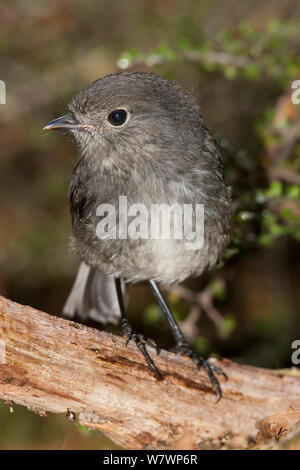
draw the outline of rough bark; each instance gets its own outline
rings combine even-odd
[[[216,405],[216,397],[205,374],[201,371],[196,372],[192,364],[170,352],[162,351],[158,356],[151,350],[156,364],[164,378],[160,381],[152,374],[134,345],[130,343],[126,349],[123,338],[66,320],[52,316],[32,308],[17,304],[0,296],[0,398],[26,406],[42,414],[46,412],[75,414],[77,420],[90,428],[102,430],[114,440],[126,448],[140,449],[145,448],[155,449],[178,448],[178,442],[188,434],[191,448],[201,443],[231,435],[240,437],[246,440],[255,438],[257,431],[255,423],[267,416],[285,412],[289,406],[300,407],[300,378],[287,375],[280,375],[274,371],[237,364],[225,359],[219,363],[229,376],[227,383],[222,379],[223,399]]]

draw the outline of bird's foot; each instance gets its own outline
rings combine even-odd
[[[201,367],[205,371],[208,376],[210,380],[211,384],[215,391],[217,396],[217,403],[221,399],[222,395],[221,387],[219,382],[215,375],[215,374],[222,375],[227,381],[227,376],[225,372],[219,367],[214,364],[210,363],[199,355],[199,354],[193,351],[187,342],[181,342],[176,345],[175,352],[183,356],[187,359],[191,360],[196,366],[198,371]]]
[[[162,375],[156,367],[147,350],[146,346],[151,346],[155,349],[157,354],[159,354],[159,349],[156,344],[154,340],[144,337],[144,335],[134,332],[132,328],[127,319],[123,319],[121,323],[122,332],[126,342],[126,347],[130,340],[134,341],[140,351],[143,355],[147,363],[150,368],[155,374],[159,379],[162,379]]]

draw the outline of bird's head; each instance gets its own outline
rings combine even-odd
[[[107,76],[94,82],[80,92],[74,97],[69,105],[67,114],[52,121],[45,126],[44,130],[61,129],[71,132],[82,153],[97,155],[101,158],[106,157],[132,159],[133,155],[152,154],[153,158],[164,159],[164,155],[180,151],[184,154],[195,143],[199,144],[203,122],[199,107],[192,95],[188,93],[176,82],[172,82],[152,73],[128,73],[124,72]]]

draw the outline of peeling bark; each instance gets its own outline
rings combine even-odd
[[[229,376],[228,382],[222,381],[223,399],[216,405],[216,396],[205,373],[195,371],[193,364],[170,352],[163,351],[157,356],[150,350],[156,364],[163,376],[163,380],[158,380],[150,371],[136,347],[130,343],[126,348],[123,338],[66,320],[58,318],[0,297],[0,398],[23,405],[39,413],[51,412],[72,415],[83,425],[103,431],[115,441],[126,448],[140,449],[144,448],[155,449],[176,448],[182,437],[188,436],[195,449],[209,439],[218,439],[229,434],[249,440],[257,435],[255,423],[267,416],[285,412],[289,406],[300,407],[300,378],[287,375],[280,375],[274,371],[242,365],[223,359],[219,364]]]

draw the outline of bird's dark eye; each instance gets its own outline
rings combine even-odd
[[[123,109],[116,109],[109,114],[107,118],[110,124],[114,126],[119,126],[123,125],[126,122],[127,118],[127,112]]]

